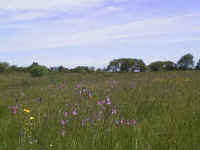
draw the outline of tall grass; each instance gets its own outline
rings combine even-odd
[[[28,74],[17,73],[13,74],[0,74],[0,150],[100,150],[195,150],[200,149],[200,72],[190,71],[188,72],[171,72],[149,73],[115,73],[84,74],[60,73],[50,74],[44,77],[37,78],[33,78]]]

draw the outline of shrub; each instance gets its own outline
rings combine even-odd
[[[9,64],[5,62],[0,62],[0,72],[4,72],[8,70],[9,66]]]
[[[44,66],[37,65],[37,66],[32,67],[30,70],[31,76],[35,77],[39,77],[44,75],[48,73],[48,69]]]

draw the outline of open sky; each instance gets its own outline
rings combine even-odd
[[[34,61],[47,66],[54,66],[63,65],[70,68],[80,65],[85,65],[99,67],[103,67],[107,65],[111,59],[124,57],[131,58],[141,58],[148,64],[153,61],[162,60],[171,60],[176,62],[183,54],[190,53],[194,55],[196,62],[200,57],[200,0],[0,0],[0,61],[4,61],[21,66],[25,66],[29,65]]]

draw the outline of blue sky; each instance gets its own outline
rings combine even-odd
[[[195,57],[196,62],[200,57],[200,1],[196,0],[104,0],[27,0],[1,0],[0,5],[0,61],[4,61],[21,66],[25,66],[30,65],[34,60],[43,65],[52,66],[62,65],[70,68],[80,65],[85,65],[99,67],[105,67],[112,59],[125,57],[132,58],[141,58],[148,64],[153,61],[162,60],[171,60],[176,62],[181,56],[187,53],[192,53]]]

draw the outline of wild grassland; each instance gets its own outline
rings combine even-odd
[[[0,74],[0,150],[196,150],[200,149],[200,72],[189,71],[191,72],[173,72],[151,73],[123,73],[115,74],[109,73],[89,74],[53,73],[41,78],[33,78],[26,74],[21,73],[7,74]]]

